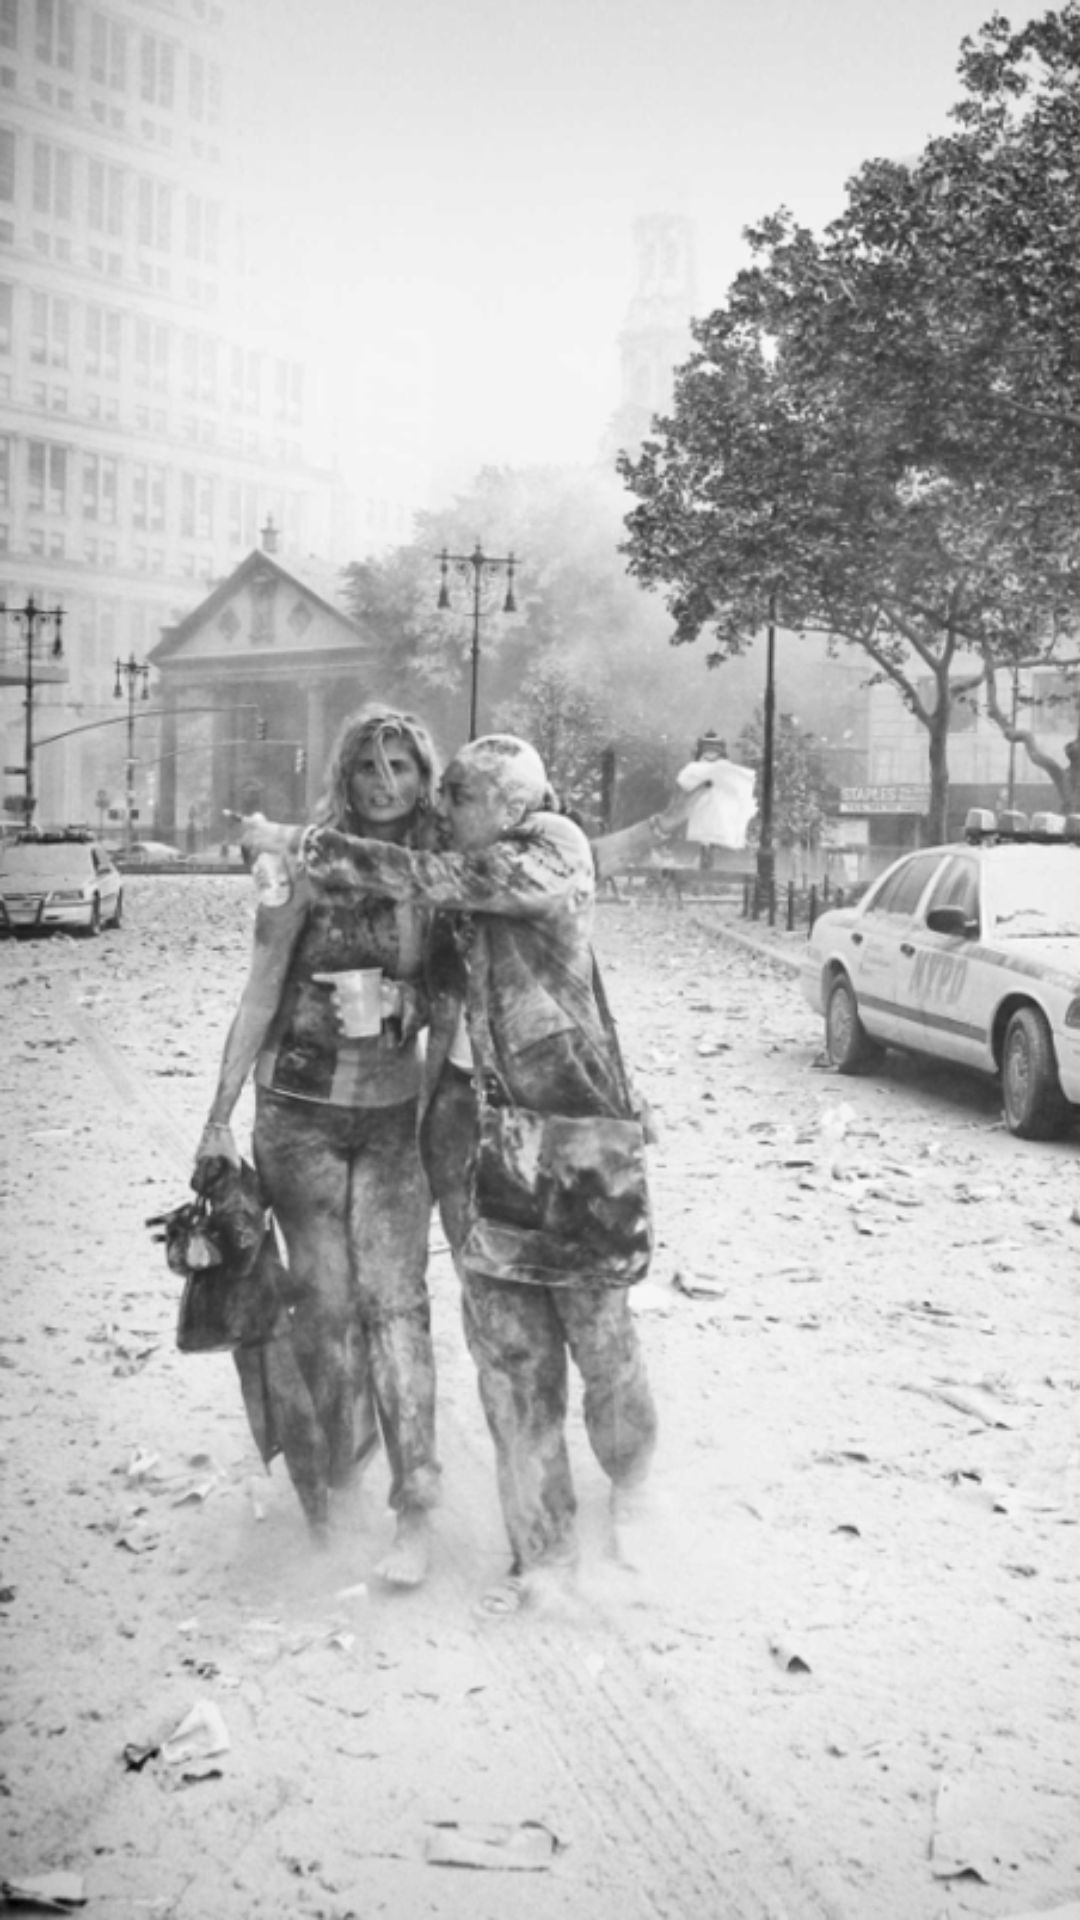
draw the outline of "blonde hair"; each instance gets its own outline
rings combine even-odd
[[[324,790],[315,809],[315,821],[348,832],[362,831],[364,824],[354,812],[350,785],[358,760],[365,749],[372,746],[381,776],[393,787],[396,783],[387,757],[387,746],[400,741],[411,753],[421,773],[421,789],[413,831],[431,814],[440,775],[438,754],[427,726],[413,714],[375,702],[366,704],[343,721],[333,744],[326,769]]]

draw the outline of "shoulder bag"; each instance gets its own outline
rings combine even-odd
[[[560,1286],[591,1284],[626,1286],[646,1277],[652,1250],[652,1221],[647,1178],[645,1129],[630,1088],[606,996],[594,961],[593,988],[617,1075],[623,1114],[574,1117],[542,1112],[515,1104],[499,1064],[477,1061],[478,1129],[470,1173],[466,1237],[460,1252],[461,1263],[471,1273],[496,1280]]]

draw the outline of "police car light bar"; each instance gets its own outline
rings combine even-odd
[[[975,808],[969,810],[965,819],[964,834],[969,843],[987,839],[1047,842],[1058,840],[1080,842],[1080,814],[1072,813],[1066,816],[1049,810],[1039,811],[1029,817],[1018,810],[1005,810],[998,814],[988,809]]]
[[[969,810],[965,819],[964,832],[967,839],[974,839],[984,835],[990,835],[996,832],[997,822],[995,813],[988,809],[973,808]]]

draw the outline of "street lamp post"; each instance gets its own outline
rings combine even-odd
[[[30,594],[23,608],[12,608],[0,603],[0,613],[21,627],[26,649],[24,681],[24,764],[21,770],[24,781],[24,825],[26,830],[32,828],[36,806],[34,778],[34,743],[35,641],[39,630],[50,626],[55,630],[50,656],[57,661],[63,658],[62,627],[64,612],[58,605],[51,610],[39,607]]]
[[[150,669],[148,663],[137,663],[132,653],[126,662],[116,659],[115,668],[114,698],[121,699],[125,694],[120,680],[126,680],[128,706],[127,719],[127,749],[125,783],[126,801],[125,844],[130,847],[134,839],[133,825],[135,770],[134,739],[136,686],[142,682],[142,700],[148,699],[148,684]]]
[[[485,555],[478,538],[473,553],[465,555],[452,554],[444,547],[439,556],[441,579],[437,605],[440,611],[448,611],[451,606],[449,578],[452,569],[458,577],[467,580],[472,575],[472,637],[470,671],[469,740],[476,738],[477,726],[482,592],[484,581],[505,569],[507,576],[507,590],[502,611],[509,614],[517,611],[513,588],[515,570],[518,563],[512,551],[504,557]]]
[[[769,601],[766,641],[766,671],[763,716],[763,737],[759,835],[756,874],[756,897],[759,910],[771,911],[775,881],[775,855],[773,830],[775,708],[775,660],[776,596],[772,594]]]

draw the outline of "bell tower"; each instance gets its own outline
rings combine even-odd
[[[696,307],[696,281],[693,226],[687,217],[667,212],[654,212],[640,216],[634,221],[635,286],[619,338],[621,388],[619,405],[605,435],[601,453],[609,457],[622,448],[634,452],[649,431],[654,415],[666,412],[672,400],[674,370],[688,355],[693,345],[688,323]]]
[[[658,212],[639,216],[634,225],[636,284],[619,340],[623,406],[646,410],[651,415],[667,408],[671,401],[674,367],[685,357],[691,344],[688,323],[695,306],[696,294],[693,229],[684,216]]]

